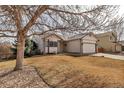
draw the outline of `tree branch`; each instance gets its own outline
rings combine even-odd
[[[4,33],[0,33],[0,38],[3,37],[8,37],[13,38],[17,38],[17,36],[14,36],[8,35]]]
[[[6,32],[15,33],[17,31],[13,30],[2,30],[1,28],[0,32]]]
[[[47,10],[49,6],[47,5],[43,5],[41,8],[40,5],[34,14],[31,19],[24,28],[23,31],[26,31],[23,33],[27,33],[31,26],[34,25],[34,24],[39,16],[45,11]]]
[[[100,6],[99,6],[96,8],[91,9],[91,10],[78,13],[74,12],[67,11],[58,9],[48,7],[50,8],[47,9],[57,12],[61,12],[69,14],[77,15],[81,15],[89,13],[96,11],[99,11],[104,8],[104,5]]]

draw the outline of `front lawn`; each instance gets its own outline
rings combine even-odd
[[[111,59],[102,57],[91,57],[87,56],[81,57],[77,57],[62,55],[53,55],[51,56],[39,56],[28,58],[25,59],[25,65],[29,65],[35,67],[40,75],[44,80],[46,82],[52,87],[124,87],[124,61],[116,60]],[[0,68],[3,69],[7,68],[14,67],[15,63],[14,59],[13,61],[1,62],[0,63]]]

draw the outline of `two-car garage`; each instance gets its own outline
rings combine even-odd
[[[67,41],[66,46],[67,44],[66,48],[66,52],[73,53],[88,54],[96,53],[96,42],[97,40],[95,36],[91,33],[87,34],[85,34],[80,37],[73,39]]]

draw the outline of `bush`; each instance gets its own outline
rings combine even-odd
[[[34,55],[41,54],[39,48],[38,50],[38,46],[37,43],[32,40],[28,39],[26,39],[25,44],[24,56],[28,57],[27,56],[29,57]],[[15,39],[15,42],[13,44],[13,48],[10,49],[12,50],[15,56],[17,53],[17,41]]]

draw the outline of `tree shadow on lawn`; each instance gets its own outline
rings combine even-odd
[[[1,71],[0,74],[0,78],[4,77],[12,73],[13,72],[15,71],[12,69],[5,69]]]

